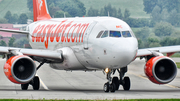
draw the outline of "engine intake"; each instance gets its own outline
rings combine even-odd
[[[168,57],[164,56],[161,56],[157,57],[153,57],[149,60],[148,61],[145,66],[145,73],[149,79],[153,82],[157,84],[166,84],[172,81],[176,76],[177,72],[177,68],[176,64],[173,60]]]
[[[22,55],[18,55],[20,56],[14,56],[8,59],[5,64],[4,67],[4,72],[7,78],[14,83],[20,84],[24,84],[30,82],[34,77],[36,73],[36,66],[34,62],[30,57]]]

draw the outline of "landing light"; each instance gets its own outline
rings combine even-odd
[[[107,73],[111,70],[108,68],[106,68],[105,71]]]

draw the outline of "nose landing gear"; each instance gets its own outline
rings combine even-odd
[[[124,75],[127,71],[127,67],[122,68],[120,70],[118,69],[113,70],[105,69],[106,75],[107,73],[107,78],[108,82],[104,84],[104,87],[103,88],[105,92],[110,92],[108,91],[114,92],[119,89],[119,86],[122,85],[124,90],[130,90],[131,83],[130,82],[130,78],[128,77],[124,77]],[[119,74],[119,78],[117,77],[113,77],[112,79],[111,74],[113,73],[114,74],[116,70],[117,70]]]
[[[112,91],[110,92],[115,92],[116,88],[115,82],[114,84],[112,81],[112,77],[111,76],[112,72],[110,70],[107,74],[107,76],[108,82],[104,84],[104,91],[107,92]],[[112,82],[112,83],[111,84],[111,82]]]

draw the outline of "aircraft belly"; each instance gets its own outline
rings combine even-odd
[[[50,66],[55,69],[64,70],[86,70],[85,66],[81,64],[74,53],[74,51],[69,47],[66,47],[58,49],[60,50],[64,53],[62,55],[64,59],[65,60],[61,63],[51,63]]]
[[[82,65],[70,66],[66,63],[51,63],[50,66],[51,68],[59,70],[85,70],[87,69],[83,66]]]

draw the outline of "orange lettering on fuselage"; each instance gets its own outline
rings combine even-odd
[[[60,38],[60,37],[59,33],[63,30],[60,29],[62,28],[61,25],[68,20],[65,20],[61,22],[57,27],[55,31],[56,41],[57,42],[59,42]]]
[[[41,24],[37,26],[34,30],[32,34],[32,41],[33,43],[38,35],[35,36],[35,32],[37,34],[41,32],[41,31],[44,27],[46,25],[41,25]]]
[[[53,42],[55,37],[55,33],[54,32],[55,29],[54,29],[57,25],[58,24],[55,24],[51,25],[51,26],[47,33],[50,33],[50,41]]]
[[[69,34],[72,28],[75,27],[76,27],[77,24],[75,24],[71,26],[67,34],[67,42],[70,42],[70,39],[73,37],[69,38]],[[73,35],[72,33],[71,35]]]
[[[81,27],[81,31],[79,37],[79,43],[80,41],[81,35],[82,33],[82,37],[81,42],[83,42],[83,38],[86,30],[89,25],[90,24],[83,24]],[[84,31],[83,32],[83,30],[84,30]]]
[[[73,32],[72,31],[71,40],[72,42],[75,42],[75,38],[77,43],[77,37],[79,36],[77,35],[78,30],[81,25],[81,24],[79,24],[74,28]],[[76,32],[74,32],[77,29],[77,31]],[[74,35],[74,38],[73,38]],[[78,28],[78,29],[77,29]]]
[[[83,39],[85,32],[89,25],[89,23],[83,23],[85,24],[80,23],[76,23],[72,24],[73,22],[74,21],[67,22],[67,20],[62,21],[60,24],[41,24],[37,26],[34,30],[32,34],[32,42],[44,42],[45,47],[48,48],[49,42],[60,42],[61,39],[61,42],[78,42],[78,38],[79,38],[79,42],[83,42]],[[72,37],[69,37],[70,36]]]
[[[66,25],[63,32],[62,33],[61,38],[61,42],[65,42],[64,41],[66,42],[66,39],[64,35],[66,31],[67,28],[71,26],[71,23],[74,21],[72,21]]]

